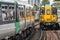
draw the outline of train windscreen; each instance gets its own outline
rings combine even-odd
[[[44,8],[41,8],[39,14],[40,12],[40,15],[44,14],[45,10],[44,12]]]
[[[52,8],[52,14],[57,14],[57,9],[56,8]]]

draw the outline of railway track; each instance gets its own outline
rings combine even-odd
[[[57,36],[59,40],[60,40],[60,34],[59,36],[60,33],[56,32],[55,33]]]
[[[40,30],[36,31],[35,31],[34,35],[33,33],[28,39],[25,40],[41,40],[43,32]]]
[[[35,35],[34,35],[29,39],[32,40],[41,40],[43,32],[40,30],[38,31],[36,31]]]
[[[57,30],[51,30],[47,31],[37,30],[39,31],[35,31],[35,33],[27,40],[60,40],[60,29],[59,31]]]
[[[31,35],[30,36],[28,39],[25,40],[60,40],[60,30],[43,30],[39,29],[41,30],[36,31]],[[37,25],[36,24],[36,26],[37,26]]]
[[[59,38],[60,35],[57,34],[60,33],[55,30],[53,31],[49,30],[51,31],[43,31],[43,35],[42,40],[60,40],[60,36]]]

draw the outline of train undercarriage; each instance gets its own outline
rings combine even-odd
[[[32,27],[29,27],[31,28],[27,28],[26,30],[23,30],[21,34],[15,34],[15,35],[8,38],[0,39],[3,40],[22,40],[26,39],[29,35],[31,35],[33,31],[34,31]]]
[[[57,23],[42,23],[44,22],[40,23],[40,28],[43,30],[59,30],[59,24]]]

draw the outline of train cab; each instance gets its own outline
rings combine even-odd
[[[57,8],[56,7],[48,6],[43,6],[45,7],[41,7],[40,10],[40,27],[42,28],[56,28],[57,27],[58,29],[57,25],[58,27],[58,22],[56,21],[58,21]],[[47,26],[48,26],[49,27],[47,27]]]

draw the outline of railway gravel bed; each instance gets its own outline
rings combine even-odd
[[[47,31],[43,31],[43,35],[42,40],[60,40],[60,30],[51,30]]]
[[[36,31],[35,35],[32,36],[30,40],[39,40],[41,36],[41,31]]]

